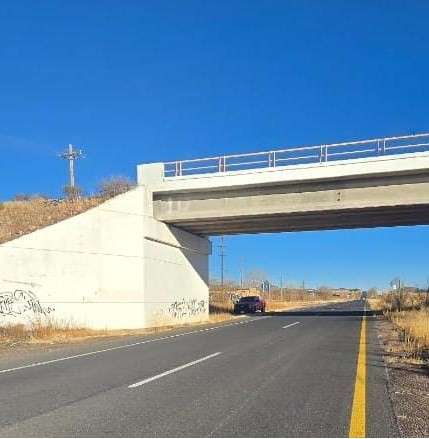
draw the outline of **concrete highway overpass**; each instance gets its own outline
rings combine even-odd
[[[95,328],[136,328],[201,320],[208,316],[209,256],[211,252],[210,235],[429,224],[429,134],[410,136],[294,148],[257,153],[142,165],[138,166],[138,184],[136,188],[81,214],[0,245],[0,324],[27,322],[34,317],[47,317]]]
[[[338,161],[241,171],[164,178],[163,165],[159,165],[160,179],[153,187],[153,206],[156,219],[200,235],[296,231],[348,228],[429,224],[429,154],[424,152],[380,157]],[[146,166],[139,167],[143,182]]]

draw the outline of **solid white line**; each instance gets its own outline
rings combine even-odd
[[[269,316],[264,316],[235,323],[228,324],[181,333],[157,338],[114,347],[99,350],[65,357],[50,360],[41,362],[33,363],[8,369],[0,370],[0,374],[17,371],[19,370],[47,365],[59,362],[95,355],[101,353],[113,351],[137,346],[146,344],[195,334],[224,328],[249,323],[271,317]]]
[[[175,368],[154,376],[138,382],[134,384],[128,386],[128,388],[135,388],[160,378],[174,373],[202,362],[214,357],[215,357],[221,354],[221,352],[217,352],[207,356]]]
[[[285,329],[291,327],[300,323],[301,322],[297,322],[290,324],[282,327],[282,329]]]

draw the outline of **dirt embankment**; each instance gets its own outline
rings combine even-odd
[[[38,198],[22,201],[13,201],[0,203],[0,244],[30,233],[42,228],[56,223],[81,213],[104,202],[107,199],[100,197],[91,197],[72,200],[48,200],[44,198]]]

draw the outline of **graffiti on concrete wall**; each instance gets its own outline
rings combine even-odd
[[[183,298],[181,301],[177,301],[172,303],[169,307],[168,311],[171,317],[177,319],[181,319],[189,317],[193,317],[202,314],[206,313],[208,308],[208,302],[204,300],[191,299],[187,300]]]
[[[231,292],[226,292],[226,294],[233,303],[234,303],[238,302],[241,297],[241,294],[235,291],[229,291]]]
[[[28,314],[43,315],[45,316],[54,311],[54,307],[44,307],[36,295],[31,290],[16,290],[12,292],[0,292],[0,316],[7,316],[16,317]]]

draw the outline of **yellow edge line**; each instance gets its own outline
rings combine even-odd
[[[349,437],[352,438],[356,438],[365,437],[366,433],[366,320],[364,315],[362,319],[357,367],[352,410],[350,422]]]

